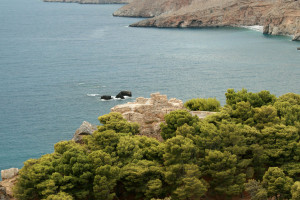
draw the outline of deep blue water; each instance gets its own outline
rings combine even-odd
[[[277,37],[265,36],[258,32],[245,29],[231,28],[199,29],[172,29],[130,28],[126,26],[140,19],[134,18],[125,18],[113,17],[111,13],[122,5],[87,5],[56,3],[45,3],[39,0],[0,0],[0,169],[15,167],[22,167],[24,161],[53,151],[53,145],[58,141],[71,139],[74,132],[84,120],[98,124],[97,117],[107,113],[114,105],[128,101],[100,101],[98,96],[93,96],[89,94],[108,94],[115,95],[121,90],[132,90],[134,97],[142,96],[149,97],[150,93],[159,91],[163,94],[185,100],[197,97],[217,97],[224,105],[225,99],[226,88],[245,89],[255,92],[265,89],[278,96],[288,92],[300,93],[300,52],[295,49],[300,46],[300,42],[291,42],[289,37]]]

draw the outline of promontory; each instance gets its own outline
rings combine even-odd
[[[224,27],[229,26],[233,27],[250,26],[258,25],[263,27],[263,32],[266,34],[277,35],[285,35],[292,36],[294,40],[300,40],[300,1],[296,0],[224,0],[220,1],[216,0],[134,0],[113,13],[114,16],[138,17],[145,17],[149,18],[130,25],[136,27],[164,27],[181,28],[190,27],[194,28],[207,27]]]
[[[131,0],[42,0],[45,2],[57,2],[68,3],[72,3],[89,4],[118,4],[129,3],[133,1]]]

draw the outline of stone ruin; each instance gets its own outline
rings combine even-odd
[[[159,93],[153,93],[150,98],[145,98],[141,97],[137,98],[135,102],[129,102],[125,104],[115,106],[115,107],[111,108],[111,112],[118,112],[122,114],[125,119],[131,122],[137,122],[140,126],[140,134],[143,135],[156,138],[161,141],[162,139],[160,135],[160,123],[164,121],[164,116],[172,111],[180,109],[184,109],[182,101],[174,98],[168,99],[166,95],[162,95]]]

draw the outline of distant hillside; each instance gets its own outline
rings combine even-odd
[[[129,3],[133,1],[131,0],[44,0],[44,2],[57,2],[72,3],[89,4],[107,4],[124,3]]]
[[[152,27],[201,27],[238,26],[246,26],[259,25],[264,27],[264,33],[274,35],[292,35],[294,40],[300,40],[300,1],[296,0],[224,0],[220,1],[216,0],[146,0],[142,1],[138,0],[133,0],[133,2],[121,8],[114,13],[115,16],[149,17],[153,17],[154,18],[144,20],[131,25],[131,26]]]

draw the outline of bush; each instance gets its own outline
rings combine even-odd
[[[198,98],[196,99],[192,99],[187,101],[184,105],[186,108],[192,111],[210,111],[217,112],[219,111],[221,106],[220,107],[220,102],[214,98],[210,98],[206,99],[202,98]]]

